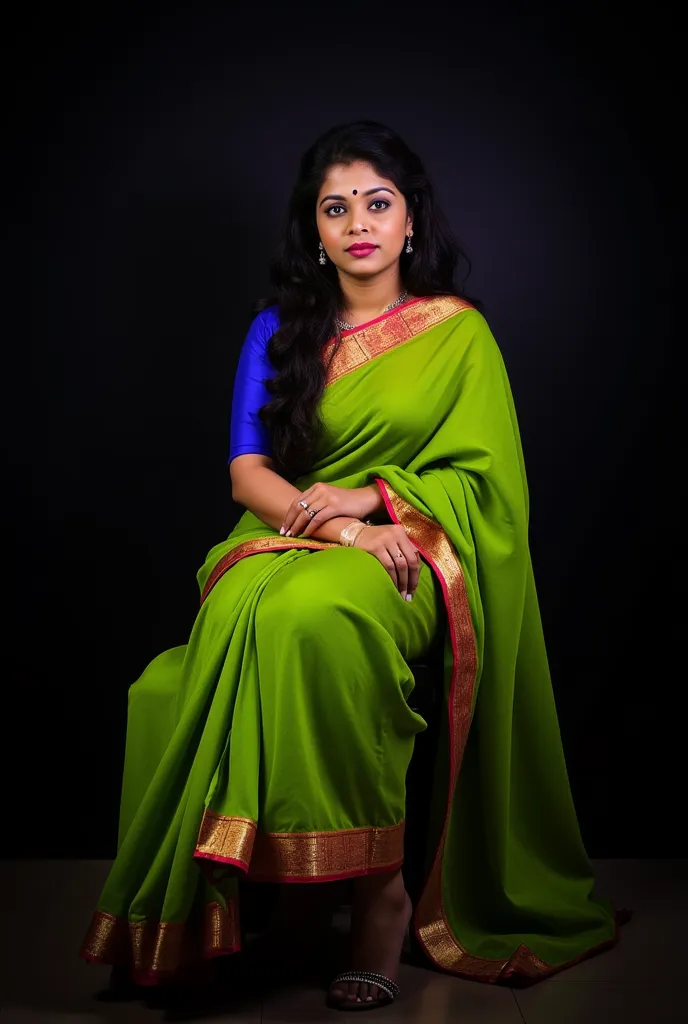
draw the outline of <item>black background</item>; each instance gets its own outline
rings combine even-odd
[[[674,694],[683,687],[673,554],[680,523],[674,448],[678,379],[672,363],[676,334],[679,178],[676,26],[659,6],[642,22],[598,5],[500,11],[495,4],[469,6],[350,4],[231,5],[231,9],[188,5],[58,5],[36,9],[15,35],[16,139],[9,164],[17,179],[8,194],[9,260],[21,308],[7,348],[18,357],[30,323],[34,365],[8,393],[7,478],[17,482],[7,508],[18,513],[7,564],[17,555],[11,603],[21,615],[6,639],[6,793],[10,823],[2,853],[17,856],[111,856],[114,846],[128,687],[154,655],[186,640],[198,604],[195,571],[235,521],[226,465],[232,379],[253,301],[266,287],[267,266],[302,149],[331,124],[360,117],[380,119],[398,130],[424,158],[448,215],[475,263],[469,289],[480,298],[506,359],[519,413],[531,488],[532,550],[572,786],[588,851],[595,856],[664,856],[684,853],[673,793],[684,769]],[[22,501],[31,475],[31,512]]]

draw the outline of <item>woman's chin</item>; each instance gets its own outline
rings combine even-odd
[[[337,266],[339,272],[356,279],[368,279],[386,270],[388,265],[379,259],[376,253],[376,257],[369,257],[365,259],[357,260],[349,260],[346,265]]]

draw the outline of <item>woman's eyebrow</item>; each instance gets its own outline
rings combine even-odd
[[[388,192],[393,195],[394,195],[393,189],[383,186],[378,186],[361,193],[365,196],[368,196],[376,192],[383,191]],[[321,201],[320,205],[328,200],[332,200],[345,201],[345,196],[337,194],[327,194]]]

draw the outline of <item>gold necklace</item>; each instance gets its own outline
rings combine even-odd
[[[402,304],[409,299],[408,293],[405,289],[396,301],[385,307],[380,315],[382,315],[387,312]],[[352,330],[356,329],[356,326],[346,322],[338,317],[335,317],[335,325],[340,331],[347,330]]]

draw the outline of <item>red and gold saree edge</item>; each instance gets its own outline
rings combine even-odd
[[[132,981],[138,985],[151,986],[174,981],[206,981],[208,976],[203,970],[204,964],[219,956],[229,955],[241,951],[241,937],[238,918],[238,900],[234,899],[224,906],[214,901],[207,903],[201,917],[175,923],[143,921],[134,923],[98,910],[94,915],[81,949],[81,957],[88,962],[129,967]]]
[[[134,975],[151,983],[175,977],[181,970],[241,947],[240,881],[323,882],[396,869],[403,861],[406,774],[416,733],[426,725],[407,703],[413,682],[407,663],[420,653],[421,637],[445,636],[445,719],[434,789],[427,795],[435,814],[425,887],[413,914],[416,935],[432,963],[450,973],[477,981],[527,983],[547,976],[613,944],[619,932],[612,906],[598,897],[571,800],[528,546],[528,490],[515,409],[502,357],[483,316],[455,295],[413,300],[326,346],[327,383],[319,412],[324,431],[313,472],[295,483],[303,490],[316,480],[351,488],[377,483],[391,520],[402,524],[424,559],[413,604],[403,603],[381,564],[362,551],[302,538],[283,538],[247,511],[227,539],[212,549],[197,576],[202,603],[188,643],[158,656],[131,688],[117,854],[82,952],[87,959],[130,964]]]
[[[351,829],[330,832],[266,833],[258,830],[255,822],[228,817],[206,810],[203,819],[194,856],[199,859],[238,867],[250,880],[274,882],[325,882],[393,870],[403,864],[404,823],[383,828]]]
[[[343,830],[339,832],[266,834],[258,831],[255,823],[247,819],[226,817],[206,810],[194,852],[202,871],[211,884],[224,877],[224,866],[235,867],[253,882],[328,882],[398,869],[403,863],[404,822],[388,828]],[[81,951],[81,957],[89,962],[130,966],[132,980],[139,985],[151,985],[198,976],[194,967],[210,959],[240,951],[242,947],[238,897],[235,892],[224,905],[214,900],[207,902],[202,914],[184,922],[131,921],[99,911],[94,915]]]
[[[442,892],[443,855],[452,800],[470,727],[477,662],[474,633],[464,579],[460,564],[446,535],[439,525],[399,497],[384,480],[376,478],[391,521],[401,524],[440,582],[447,614],[451,652],[451,677],[448,696],[449,770],[447,813],[441,837],[423,893],[414,915],[414,927],[417,938],[429,959],[439,968],[463,978],[490,983],[529,984],[565,969],[616,944],[620,926],[630,920],[631,912],[624,910],[614,913],[614,934],[596,946],[583,950],[577,957],[560,964],[547,964],[521,943],[508,958],[489,958],[473,956],[464,948],[454,933],[445,913]]]
[[[294,550],[323,550],[336,545],[307,538],[300,538],[289,539],[278,537],[262,537],[241,543],[221,557],[210,573],[203,587],[201,594],[202,605],[219,579],[235,564],[243,558],[253,554]]]

